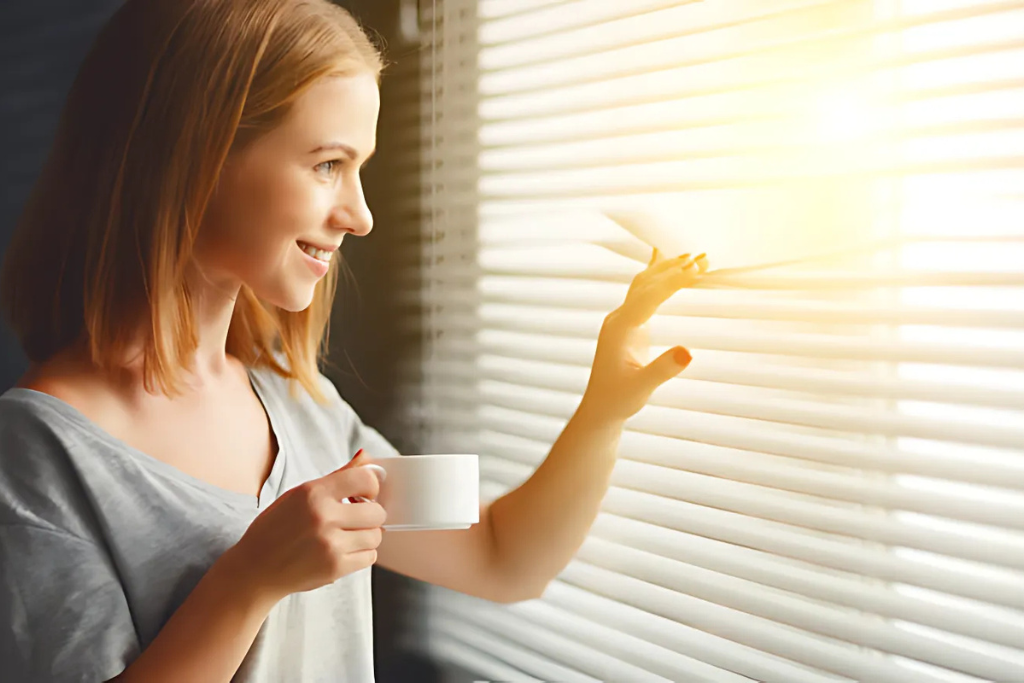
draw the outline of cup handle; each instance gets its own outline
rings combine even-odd
[[[387,474],[386,470],[382,466],[370,463],[372,464],[361,465],[360,467],[369,469],[375,473],[380,483],[382,483],[386,480]],[[351,503],[362,503],[373,502],[371,499],[361,496],[353,496],[346,499]]]

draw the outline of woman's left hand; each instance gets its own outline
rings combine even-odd
[[[580,407],[580,412],[599,420],[624,421],[636,414],[647,402],[658,387],[684,370],[692,359],[684,347],[675,347],[648,364],[649,336],[645,325],[663,303],[678,290],[692,285],[707,269],[707,260],[703,254],[695,258],[688,254],[672,259],[661,259],[656,248],[648,267],[633,279],[623,304],[608,315],[603,323],[589,382]]]

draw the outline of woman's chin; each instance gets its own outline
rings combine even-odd
[[[293,291],[277,292],[272,295],[262,296],[257,291],[257,296],[262,300],[271,305],[288,312],[299,312],[307,309],[312,304],[314,297],[315,287],[301,288],[297,288]]]
[[[313,300],[313,294],[312,292],[307,296],[301,297],[297,297],[290,299],[284,303],[279,305],[279,308],[289,312],[300,312],[309,308]]]

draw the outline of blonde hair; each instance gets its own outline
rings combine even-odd
[[[39,363],[77,343],[87,344],[92,361],[105,370],[116,371],[142,328],[143,375],[146,387],[174,394],[198,344],[192,298],[185,281],[197,232],[227,156],[283,121],[295,99],[321,77],[369,71],[379,80],[381,55],[347,11],[325,0],[128,0],[100,33],[79,72],[65,105],[52,149],[8,247],[0,277],[0,302],[29,359]],[[318,364],[323,355],[337,276],[337,264],[317,286],[311,306],[301,312],[288,312],[266,304],[244,285],[237,299],[226,350],[249,366],[264,366],[296,381],[319,400]]]

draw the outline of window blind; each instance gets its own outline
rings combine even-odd
[[[422,426],[424,449],[480,453],[483,497],[496,498],[530,476],[580,401],[603,316],[619,303],[654,245],[669,253],[708,252],[715,272],[670,300],[650,323],[653,356],[676,343],[690,347],[695,361],[627,425],[610,491],[585,546],[540,600],[503,607],[438,589],[427,593],[430,652],[492,681],[1024,681],[1024,1],[944,0],[479,0],[420,1],[421,67],[404,92],[410,105],[405,133],[424,151],[407,162],[419,190],[403,204],[423,233],[405,247],[408,274],[401,283],[408,335],[422,335],[422,353],[405,367],[405,411]]]

